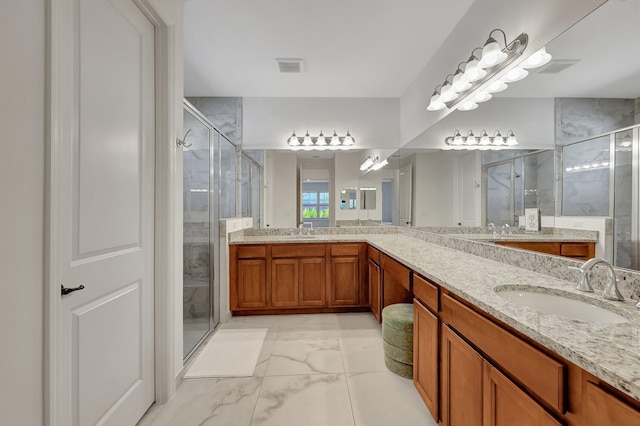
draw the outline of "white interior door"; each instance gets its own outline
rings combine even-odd
[[[457,210],[458,222],[463,226],[480,226],[481,220],[481,206],[480,167],[480,155],[477,151],[472,151],[456,158],[455,164],[456,168],[455,182],[457,187],[454,193],[457,194]]]
[[[54,0],[51,11],[59,16],[54,21],[52,54],[60,54],[60,60],[52,59],[52,81],[61,87],[52,87],[53,117],[61,130],[60,143],[52,145],[52,178],[52,261],[61,281],[51,284],[71,288],[83,285],[84,289],[61,296],[57,320],[57,343],[54,363],[57,392],[53,425],[91,425],[98,424],[131,425],[137,422],[154,400],[154,165],[155,158],[154,69],[154,26],[131,0]],[[67,22],[60,28],[55,28],[55,22]]]
[[[399,179],[399,197],[400,207],[399,211],[400,221],[400,226],[410,226],[412,222],[412,165],[410,164],[400,168]]]

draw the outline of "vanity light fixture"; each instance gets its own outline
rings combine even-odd
[[[479,137],[474,135],[474,134],[470,129],[464,138],[457,129],[452,136],[445,138],[446,149],[463,150],[490,150],[488,149],[495,150],[512,147],[518,144],[517,139],[513,131],[509,130],[505,139],[498,130],[495,131],[493,136],[489,136],[485,130],[482,131]]]
[[[371,170],[377,171],[389,164],[388,163],[387,159],[381,160],[376,156],[374,154],[370,154],[362,163],[360,166],[360,171],[367,172]]]
[[[449,74],[441,85],[436,86],[426,110],[433,111],[438,111],[445,108],[463,111],[469,111],[477,108],[479,103],[490,100],[493,94],[507,89],[507,84],[521,80],[528,75],[527,69],[539,67],[549,62],[551,58],[544,47],[533,53],[518,65],[514,67],[514,62],[521,57],[528,44],[528,36],[524,32],[508,44],[504,31],[495,28],[490,33],[483,47],[474,49],[467,61],[459,64],[454,74]],[[502,38],[494,38],[495,34],[501,34]],[[503,48],[498,42],[503,41]]]
[[[287,141],[287,143],[292,150],[349,150],[355,143],[355,141],[348,130],[346,136],[342,137],[338,136],[335,130],[328,144],[327,139],[321,130],[317,137],[310,135],[308,130],[304,137],[297,136],[294,131]]]
[[[368,170],[374,165],[378,158],[372,154],[370,154],[362,163],[360,166],[360,171],[366,171]]]

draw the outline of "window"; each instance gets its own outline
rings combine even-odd
[[[303,192],[303,208],[302,219],[329,219],[329,192]]]

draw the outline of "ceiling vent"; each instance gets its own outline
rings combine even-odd
[[[579,62],[579,60],[554,60],[552,59],[549,63],[535,71],[540,74],[555,74],[561,72]]]
[[[305,71],[305,63],[304,59],[298,58],[275,58],[278,63],[280,72],[283,73],[300,73]]]

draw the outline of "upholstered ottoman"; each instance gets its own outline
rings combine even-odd
[[[382,312],[382,324],[383,344],[385,364],[389,370],[405,378],[413,378],[413,325],[414,311],[413,304],[393,304],[384,308]]]

